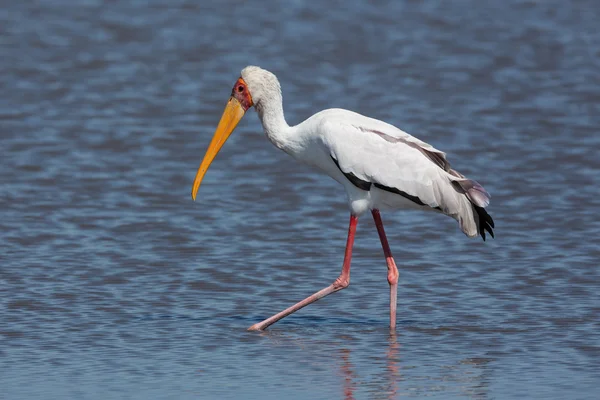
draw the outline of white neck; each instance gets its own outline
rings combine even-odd
[[[292,135],[291,128],[287,123],[284,116],[281,93],[272,92],[270,96],[262,100],[256,107],[258,114],[263,126],[264,131],[268,139],[277,147],[289,153],[290,151],[289,147],[293,138],[290,136]]]

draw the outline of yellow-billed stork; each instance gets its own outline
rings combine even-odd
[[[267,137],[275,146],[293,157],[322,171],[343,185],[346,191],[350,213],[350,223],[341,275],[332,284],[281,312],[249,328],[249,330],[262,330],[288,315],[332,293],[348,287],[350,280],[350,264],[358,217],[369,209],[372,213],[387,263],[390,292],[390,327],[395,330],[398,272],[384,230],[379,209],[414,209],[431,211],[447,215],[458,221],[461,230],[469,237],[480,235],[485,241],[485,230],[493,236],[494,221],[484,208],[489,205],[490,196],[482,186],[451,168],[444,153],[390,124],[343,109],[330,109],[319,112],[296,126],[289,126],[284,117],[280,83],[273,73],[255,66],[248,66],[242,70],[241,76],[236,82],[215,133],[197,172],[192,189],[192,197],[194,201],[204,175],[217,154],[248,109],[255,106]]]

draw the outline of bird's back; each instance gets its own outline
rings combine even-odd
[[[307,156],[313,164],[345,185],[350,197],[368,197],[371,208],[404,208],[409,207],[441,212],[456,219],[464,233],[471,237],[480,234],[485,238],[485,229],[492,234],[493,221],[484,208],[489,204],[489,194],[475,181],[468,179],[450,167],[445,153],[401,130],[390,124],[344,109],[327,109],[316,114],[298,126],[314,144]],[[317,146],[322,154],[315,155]]]

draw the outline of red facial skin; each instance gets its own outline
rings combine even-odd
[[[236,82],[232,90],[231,96],[237,99],[242,106],[245,112],[246,111],[253,106],[253,101],[247,86],[246,82],[240,77]]]

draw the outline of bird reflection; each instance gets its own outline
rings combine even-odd
[[[340,352],[342,361],[340,368],[343,379],[343,395],[344,399],[349,400],[354,400],[355,380],[355,375],[352,363],[350,361],[350,356],[351,350],[348,348],[342,348]]]
[[[453,396],[462,395],[477,399],[484,399],[489,397],[489,383],[494,359],[485,356],[457,358],[454,352],[450,360],[447,353],[427,353],[429,364],[424,366],[421,352],[425,347],[419,346],[411,353],[406,344],[401,344],[402,336],[395,332],[376,330],[361,331],[354,331],[319,340],[306,335],[304,330],[301,335],[286,333],[265,331],[260,334],[269,340],[274,347],[278,347],[296,363],[301,360],[309,365],[317,366],[321,371],[325,366],[337,380],[341,398],[348,400],[367,397],[394,399],[407,395],[424,395],[441,391]]]
[[[386,355],[387,373],[387,379],[388,387],[386,391],[389,399],[394,399],[398,391],[398,383],[401,379],[399,360],[399,353],[400,345],[397,340],[397,336],[395,331],[391,331],[388,341],[388,347]]]
[[[401,379],[399,360],[399,353],[400,345],[398,342],[396,333],[392,331],[388,338],[388,345],[385,354],[386,367],[384,376],[385,380],[382,393],[387,394],[387,399],[395,399],[398,392],[398,383]],[[339,352],[341,360],[340,365],[340,374],[343,380],[343,398],[347,400],[355,400],[354,393],[357,387],[357,377],[354,366],[351,361],[351,349],[347,347],[342,347]]]

